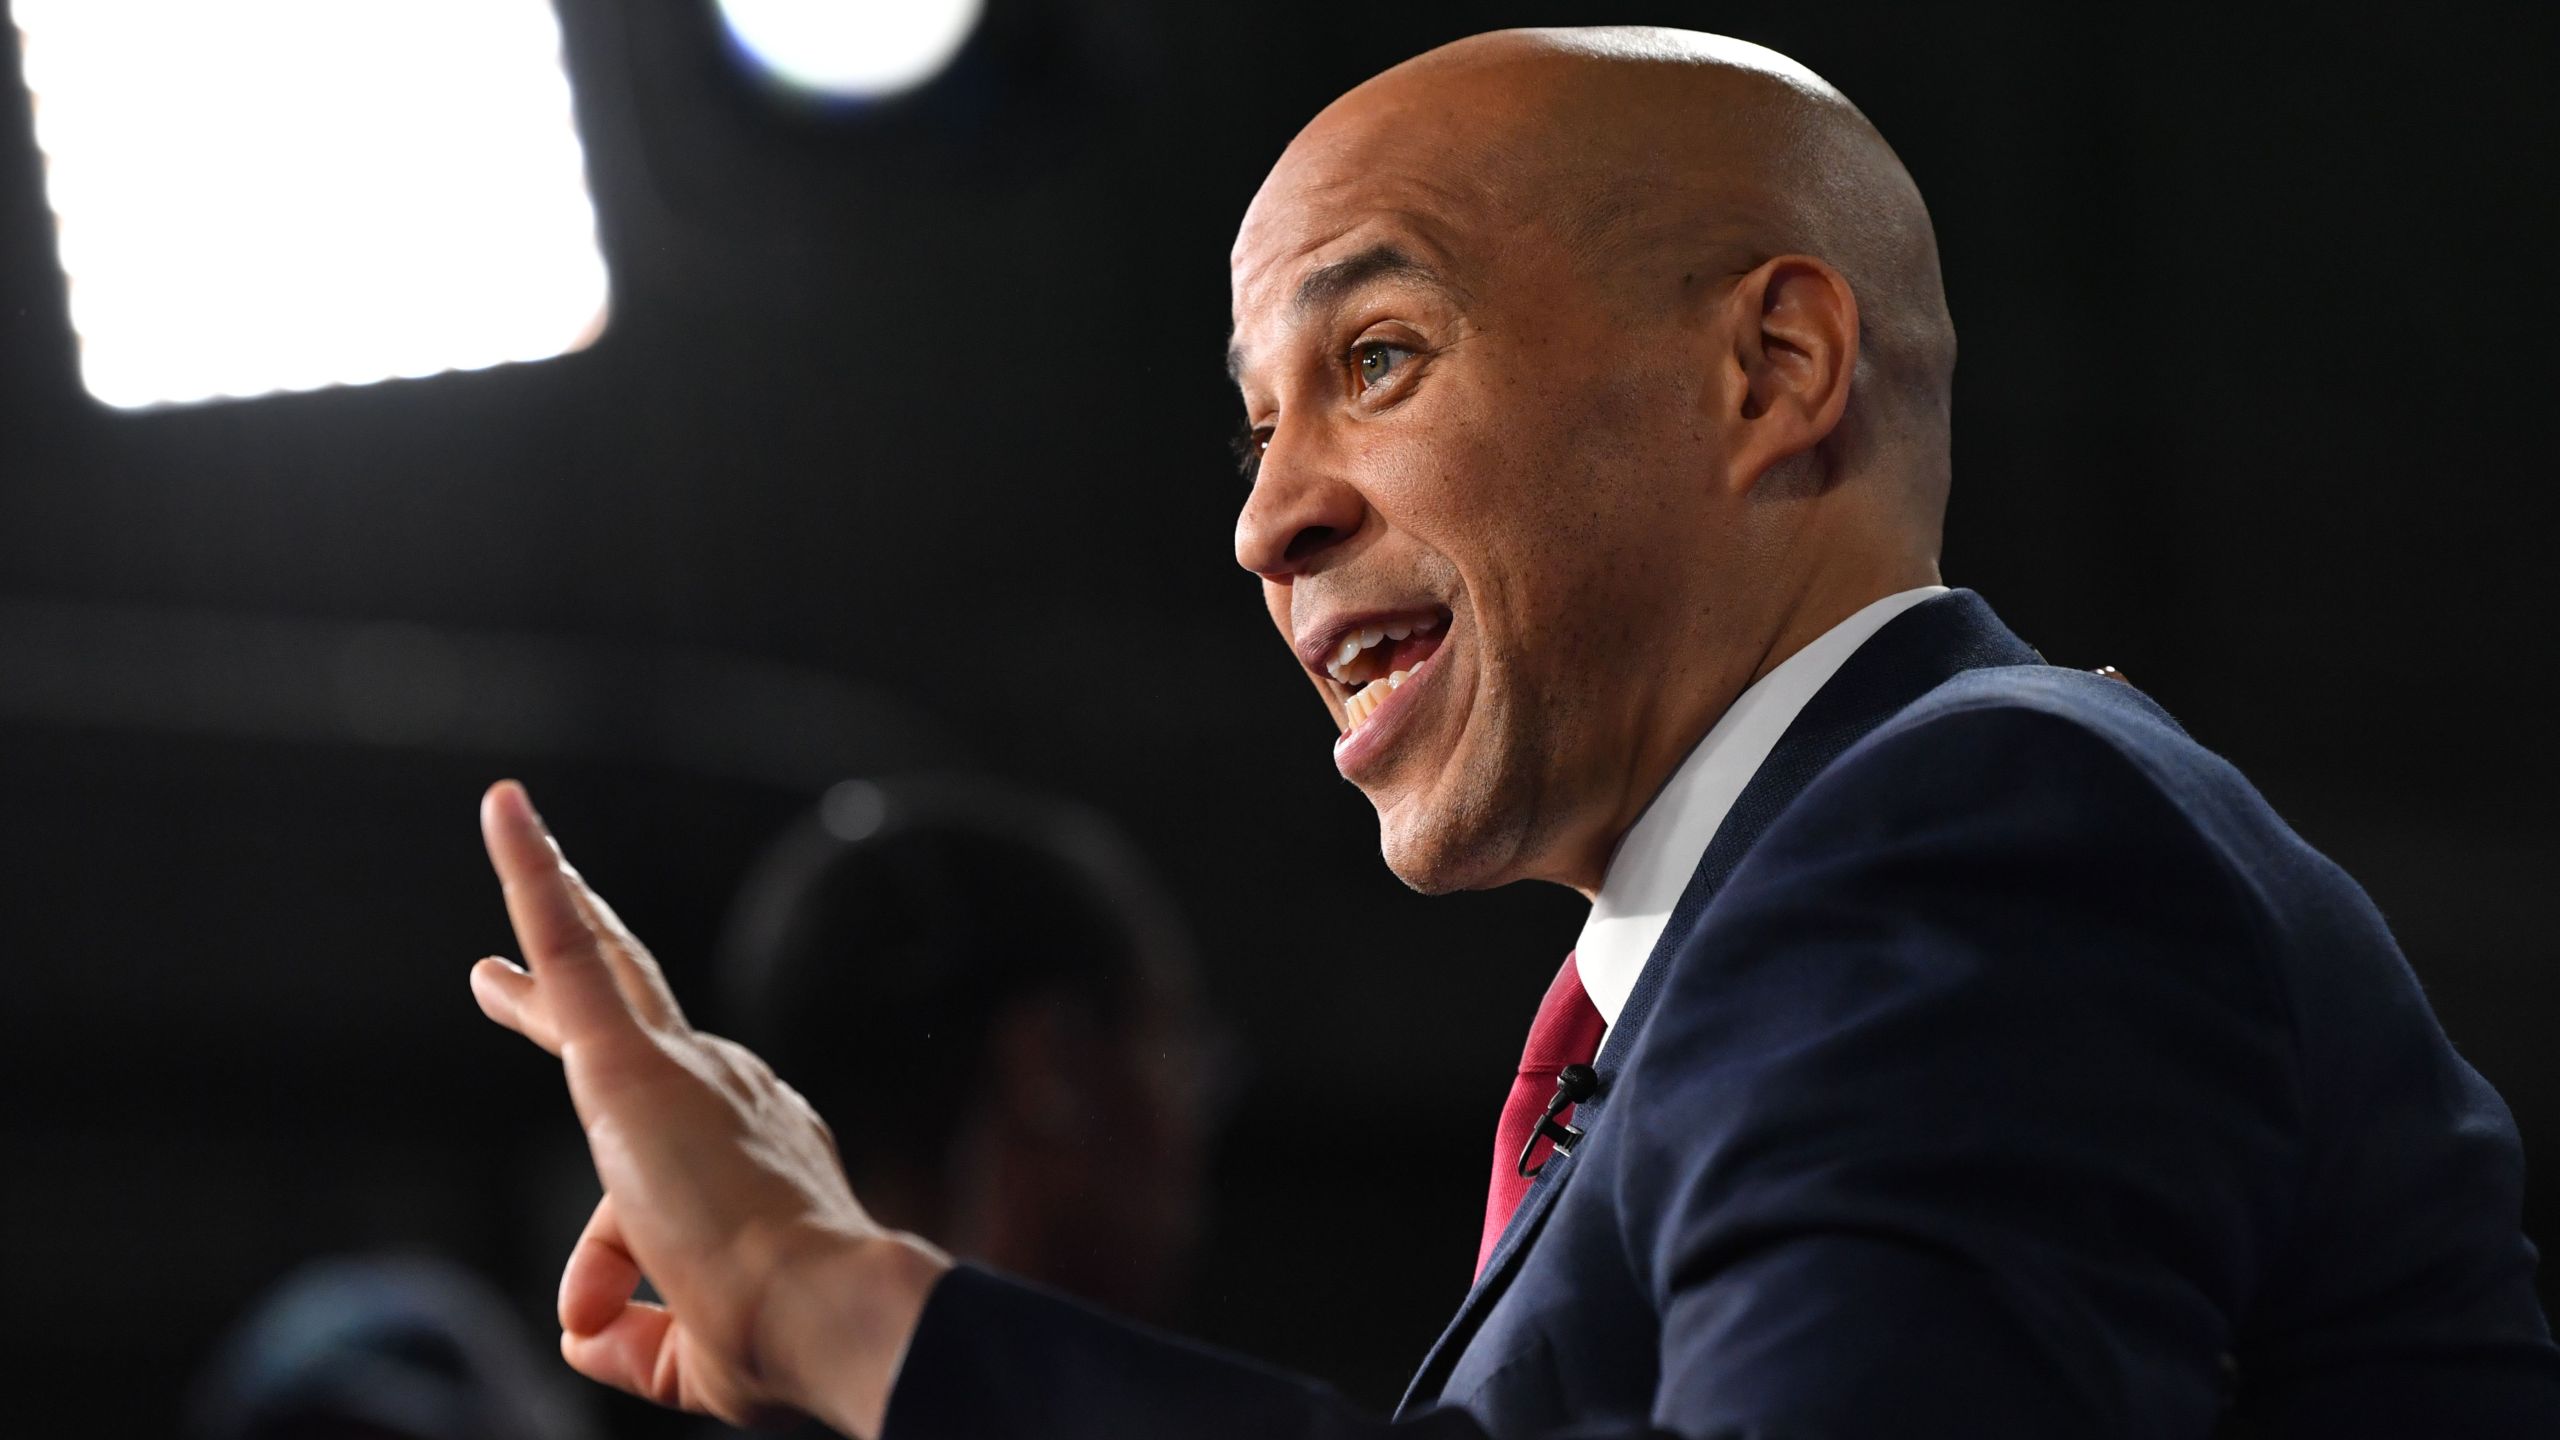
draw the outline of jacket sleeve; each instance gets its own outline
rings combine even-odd
[[[1399,1426],[1364,1412],[1329,1387],[1122,1321],[1029,1285],[963,1264],[946,1274],[930,1296],[890,1397],[881,1440],[1301,1440],[1340,1440],[1387,1435],[1414,1440],[1481,1440],[1486,1433],[1462,1411],[1439,1412]]]
[[[2212,1431],[2230,1380],[2235,1326],[2289,1213],[2302,1129],[2291,1014],[2261,933],[2265,912],[2209,840],[2210,796],[2176,794],[2115,743],[2072,719],[2035,709],[1986,705],[1876,736],[1823,775],[1756,845],[1680,953],[1614,1102],[1635,1141],[1612,1150],[1632,1254],[1662,1317],[1657,1423],[1685,1435],[2198,1437]]]
[[[1674,1435],[1706,1440],[2204,1435],[2221,1400],[2233,1317],[2277,1231],[2298,1121],[2286,1009],[2259,954],[2245,897],[2181,808],[2122,752],[2076,723],[2038,712],[1987,708],[1876,737],[1834,766],[1773,824],[1681,949],[1610,1107],[1618,1132],[1601,1175],[1620,1198],[1631,1265],[1655,1298],[1660,1376],[1650,1426],[1570,1428],[1588,1440]],[[1392,1423],[1359,1412],[1331,1390],[1112,1321],[966,1267],[936,1289],[892,1395],[884,1440],[1147,1436],[1311,1440],[1485,1435],[1476,1418],[1451,1408]]]

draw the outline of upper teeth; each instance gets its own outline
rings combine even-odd
[[[1400,620],[1384,626],[1365,627],[1345,637],[1327,663],[1327,670],[1338,682],[1343,680],[1342,670],[1363,651],[1389,639],[1401,641],[1416,633],[1427,633],[1435,628],[1439,622],[1436,616],[1409,621]]]

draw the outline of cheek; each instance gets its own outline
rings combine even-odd
[[[1426,374],[1410,396],[1392,410],[1345,429],[1346,460],[1375,511],[1395,528],[1415,533],[1444,534],[1450,525],[1465,525],[1471,505],[1483,496],[1485,452],[1498,451],[1505,441],[1497,380],[1453,363]]]
[[[1614,610],[1612,595],[1623,584],[1642,589],[1647,557],[1687,523],[1661,481],[1678,462],[1671,432],[1680,428],[1676,388],[1641,372],[1591,375],[1587,361],[1581,369],[1526,362],[1459,375],[1444,371],[1407,417],[1364,434],[1356,463],[1379,518],[1449,564],[1474,607],[1494,659],[1577,617],[1586,624]]]
[[[1471,592],[1486,579],[1485,557],[1504,548],[1504,537],[1519,514],[1534,462],[1515,451],[1513,427],[1488,404],[1490,396],[1459,384],[1444,384],[1398,423],[1378,425],[1364,440],[1358,463],[1374,516],[1404,542],[1441,558]]]
[[[1482,456],[1484,492],[1470,527],[1480,538],[1475,559],[1488,630],[1509,639],[1521,663],[1568,686],[1591,674],[1616,671],[1625,651],[1657,626],[1690,568],[1701,561],[1700,485],[1692,485],[1665,396],[1653,387],[1623,384],[1544,392],[1526,388],[1508,424],[1512,442]]]

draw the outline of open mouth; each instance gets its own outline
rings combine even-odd
[[[1326,658],[1324,668],[1342,712],[1342,726],[1345,737],[1359,730],[1393,692],[1416,679],[1446,637],[1447,610],[1431,610],[1404,615],[1376,617],[1343,634]]]

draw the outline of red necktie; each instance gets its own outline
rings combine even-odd
[[[1522,1153],[1555,1093],[1559,1072],[1569,1065],[1589,1065],[1595,1057],[1607,1024],[1583,989],[1574,956],[1569,954],[1541,1003],[1531,1027],[1519,1067],[1497,1129],[1490,1187],[1477,1266],[1480,1275],[1507,1223],[1530,1187],[1530,1179],[1519,1172]],[[1539,1156],[1532,1156],[1532,1167],[1552,1148],[1542,1140]],[[1570,1119],[1570,1105],[1557,1118]]]

